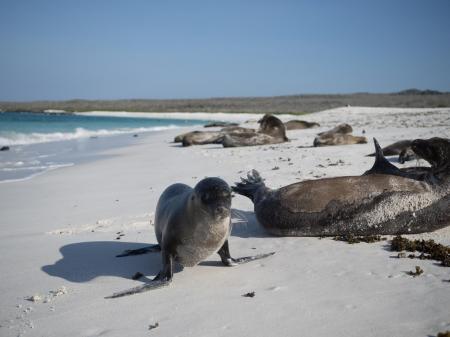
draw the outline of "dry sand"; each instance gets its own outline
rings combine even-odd
[[[321,123],[321,128],[288,132],[290,142],[277,145],[225,149],[218,145],[183,148],[171,142],[174,136],[186,130],[172,130],[140,136],[138,145],[108,151],[106,156],[98,160],[52,171],[29,180],[0,184],[0,326],[0,336],[195,336],[392,336],[434,336],[440,331],[450,330],[450,281],[450,268],[441,267],[432,261],[392,258],[398,254],[389,251],[387,242],[351,245],[330,239],[269,237],[258,225],[253,214],[253,204],[247,199],[238,195],[233,199],[234,227],[230,242],[231,254],[236,257],[265,252],[276,251],[273,257],[232,268],[222,267],[216,255],[198,266],[176,273],[171,287],[119,299],[103,299],[107,295],[143,283],[130,278],[138,271],[150,278],[161,268],[159,253],[118,259],[115,254],[156,241],[151,223],[158,196],[170,183],[181,182],[193,185],[205,176],[220,176],[231,184],[251,169],[258,169],[270,187],[274,188],[301,180],[347,175],[359,175],[372,166],[373,158],[364,156],[373,151],[373,144],[309,148],[316,134],[345,121],[353,126],[354,134],[377,138],[383,147],[399,139],[439,136],[450,137],[450,109],[404,109],[351,107],[330,110],[298,118]],[[436,232],[419,236],[450,245],[450,227]],[[406,274],[418,264],[425,273],[414,278]],[[256,120],[257,116],[234,116],[226,120]],[[241,295],[255,291],[254,298]],[[214,114],[210,119],[226,119]],[[297,117],[281,116],[285,120]]]

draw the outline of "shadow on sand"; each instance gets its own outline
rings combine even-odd
[[[125,250],[142,248],[147,245],[144,243],[138,243],[115,241],[94,241],[90,242],[82,242],[61,246],[60,251],[62,258],[51,265],[43,266],[41,269],[49,275],[59,277],[72,282],[87,282],[99,276],[115,276],[129,279],[138,271],[146,275],[156,275],[159,271],[161,267],[161,257],[160,253],[153,253],[142,255],[117,258],[116,256]]]
[[[121,277],[129,279],[138,271],[147,276],[155,275],[160,271],[161,265],[161,256],[160,252],[119,258],[115,256],[126,250],[138,249],[148,245],[147,243],[138,243],[118,241],[91,241],[69,244],[61,247],[60,252],[63,258],[50,265],[46,265],[41,268],[48,275],[62,278],[68,281],[81,283],[90,281],[100,276],[112,276]],[[233,209],[232,214],[233,222],[238,221],[238,223],[233,223],[233,227],[231,235],[244,238],[255,237],[266,237],[268,236],[258,223],[253,212],[243,211]],[[215,265],[222,266],[220,260],[210,264]],[[181,267],[177,266],[175,272],[181,271]]]
[[[270,237],[264,229],[258,222],[253,211],[247,211],[232,209],[232,219],[233,225],[231,235],[243,238],[256,237],[260,238],[265,237]]]

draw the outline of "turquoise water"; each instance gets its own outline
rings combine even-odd
[[[19,113],[5,112],[0,114],[0,146],[11,145],[23,145],[83,138],[150,131],[156,131],[183,126],[196,125],[204,123],[206,121],[173,119],[124,117],[96,116],[69,114],[52,114],[21,112]]]
[[[0,151],[0,182],[9,182],[27,179],[54,169],[71,166],[89,160],[96,159],[101,152],[108,149],[138,143],[142,141],[139,136],[143,133],[150,134],[154,132],[186,126],[202,125],[208,122],[203,120],[193,120],[129,117],[94,116],[70,114],[50,114],[23,112],[19,113],[3,112],[0,116],[0,147],[9,146],[9,151]]]

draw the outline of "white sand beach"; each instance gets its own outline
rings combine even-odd
[[[239,148],[223,148],[219,145],[185,147],[172,143],[174,136],[193,128],[185,128],[140,134],[137,144],[106,151],[98,159],[54,170],[28,180],[0,184],[0,336],[81,336],[191,336],[195,337],[230,336],[332,336],[341,337],[380,336],[413,337],[433,336],[450,329],[450,271],[432,260],[398,259],[389,249],[389,242],[349,244],[328,238],[272,237],[259,227],[253,213],[253,203],[238,194],[233,199],[233,231],[229,241],[232,256],[237,257],[275,251],[275,256],[230,268],[222,266],[218,254],[195,267],[176,272],[172,284],[166,288],[117,299],[104,299],[107,295],[144,283],[130,279],[138,271],[150,279],[157,274],[161,265],[159,253],[123,258],[114,257],[120,252],[156,242],[153,225],[154,210],[159,196],[168,185],[177,182],[193,185],[206,176],[219,176],[231,185],[252,169],[257,169],[269,187],[275,188],[303,180],[348,175],[360,175],[372,166],[374,158],[365,156],[373,151],[372,137],[376,137],[383,147],[400,139],[450,137],[450,109],[411,109],[346,107],[300,116],[281,115],[282,120],[297,119],[318,122],[322,125],[315,129],[288,131],[290,142],[274,145]],[[369,144],[310,148],[316,134],[344,122],[353,126],[353,135],[366,135]],[[196,116],[200,119],[236,121],[257,121],[258,115],[205,114]],[[412,236],[431,239],[450,246],[450,227],[435,232]],[[406,274],[419,265],[425,272],[416,278]],[[403,165],[395,163],[401,167],[417,165],[417,160]],[[241,295],[255,291],[255,297],[248,298]],[[184,118],[193,114],[176,114],[175,118]]]

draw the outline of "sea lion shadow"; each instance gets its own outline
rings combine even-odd
[[[232,228],[231,235],[243,238],[256,237],[270,237],[259,223],[255,216],[254,211],[247,211],[232,209]]]
[[[137,249],[147,245],[144,243],[138,243],[118,241],[93,241],[89,242],[81,242],[69,244],[61,247],[60,252],[63,257],[53,264],[42,266],[41,270],[51,276],[59,277],[71,282],[81,283],[90,281],[100,276],[114,276],[126,278],[131,278],[136,272],[140,272],[145,275],[156,275],[159,271],[161,267],[161,257],[160,253],[153,253],[142,255],[117,258],[116,256],[126,250]]]

